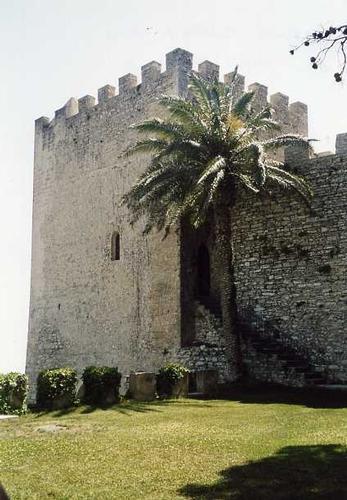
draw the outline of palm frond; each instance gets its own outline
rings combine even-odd
[[[270,106],[266,106],[258,113],[253,116],[249,117],[247,124],[249,129],[250,128],[257,131],[257,132],[265,130],[265,131],[270,130],[278,131],[281,130],[280,124],[276,121],[272,119],[272,110]]]
[[[239,179],[241,182],[241,184],[255,193],[259,193],[259,189],[254,183],[251,176],[245,174],[239,173],[234,173],[235,177]]]
[[[211,88],[207,85],[205,80],[199,75],[193,72],[189,81],[188,88],[192,93],[195,99],[204,111],[209,111],[211,104],[210,96],[210,92]]]
[[[148,134],[148,137],[127,149],[125,156],[140,153],[149,154],[151,158],[148,166],[128,193],[123,197],[122,202],[131,211],[134,221],[147,217],[145,232],[155,228],[167,231],[185,216],[195,228],[205,221],[210,208],[222,200],[227,206],[235,196],[235,185],[239,185],[254,193],[266,192],[272,184],[295,191],[309,204],[313,191],[304,179],[283,168],[283,164],[268,157],[266,152],[293,145],[311,147],[308,140],[294,134],[289,134],[265,140],[260,140],[264,133],[278,129],[278,125],[272,118],[269,105],[257,113],[251,113],[250,106],[254,92],[245,92],[235,103],[232,90],[237,72],[230,87],[215,80],[210,82],[198,75],[191,75],[189,86],[190,94],[188,100],[175,96],[162,96],[159,101],[167,112],[168,118],[146,120],[132,127],[139,133]]]
[[[134,129],[142,133],[146,133],[153,134],[160,138],[165,139],[179,139],[185,136],[185,129],[181,125],[177,123],[173,123],[156,118],[150,120],[146,120],[137,124],[132,125],[130,128]]]
[[[267,166],[267,177],[276,182],[282,186],[287,188],[291,188],[297,192],[304,200],[306,204],[310,205],[313,197],[313,192],[311,187],[307,181],[302,177],[287,171],[281,168],[272,166]]]
[[[287,135],[282,135],[262,142],[265,150],[278,149],[282,147],[293,146],[297,146],[307,148],[308,151],[311,152],[313,151],[311,144],[310,145],[311,140],[306,139],[299,135],[295,134],[285,134]]]
[[[171,118],[177,121],[181,126],[185,127],[190,134],[194,133],[196,135],[204,132],[203,119],[202,115],[196,112],[196,108],[191,102],[187,101],[182,98],[175,96],[170,96],[164,95],[160,98],[159,102],[165,109],[169,111]]]
[[[124,154],[126,156],[130,156],[135,154],[152,153],[156,153],[160,152],[168,146],[168,142],[161,139],[149,139],[151,138],[145,140],[139,141],[127,149]]]
[[[208,207],[213,202],[217,194],[218,190],[219,187],[225,177],[225,172],[224,170],[220,170],[215,177],[212,183],[208,193]]]
[[[232,111],[236,116],[240,117],[244,117],[254,96],[254,92],[246,92],[240,97],[232,107]]]
[[[201,176],[199,178],[197,182],[199,184],[203,182],[209,177],[214,174],[218,172],[226,166],[226,161],[224,160],[226,159],[221,156],[217,156],[208,162],[206,168],[203,172]]]

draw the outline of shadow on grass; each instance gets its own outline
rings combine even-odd
[[[335,408],[347,408],[347,391],[340,391],[315,387],[309,388],[291,388],[267,385],[248,385],[234,384],[221,390],[220,399],[226,399],[247,404],[281,404],[300,405],[312,408],[322,409]]]
[[[188,484],[179,490],[179,494],[187,498],[199,500],[216,499],[248,499],[260,500],[271,499],[294,499],[298,500],[325,499],[347,499],[347,448],[336,444],[329,445],[291,446],[282,448],[273,456],[221,471],[221,479],[212,485],[196,484]]]
[[[156,400],[151,402],[125,401],[118,404],[110,405],[83,405],[75,406],[58,410],[49,411],[33,410],[36,418],[43,417],[49,415],[53,417],[61,417],[69,415],[79,415],[90,414],[96,411],[111,411],[130,416],[135,413],[160,412],[163,408],[177,404],[186,408],[192,407],[196,408],[197,404],[187,400],[167,399],[169,400]],[[199,402],[199,407],[211,407],[211,404]]]

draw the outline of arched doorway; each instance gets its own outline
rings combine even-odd
[[[205,244],[202,243],[198,248],[197,261],[197,291],[199,296],[209,296],[210,292],[210,260],[209,253],[208,249]]]

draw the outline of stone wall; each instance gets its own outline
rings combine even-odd
[[[291,387],[302,387],[306,385],[305,377],[303,373],[299,373],[293,368],[287,368],[284,362],[274,356],[270,357],[256,349],[254,349],[250,343],[245,343],[243,351],[243,360],[245,367],[246,375],[248,380],[253,381],[275,384],[278,384]]]
[[[283,342],[305,355],[317,370],[325,372],[330,380],[347,381],[347,184],[347,156],[333,155],[320,158],[302,160],[292,167],[305,174],[313,186],[314,196],[312,211],[304,206],[294,194],[275,192],[272,198],[267,197],[261,198],[240,193],[239,202],[234,212],[232,228],[236,259],[236,272],[238,301],[241,317],[253,323],[259,331],[266,333],[266,324],[271,325],[280,333]]]
[[[217,318],[207,309],[200,303],[194,302],[194,308],[195,330],[195,338],[193,344],[188,347],[183,347],[179,349],[175,356],[177,360],[192,371],[197,371],[209,369],[213,369],[218,370],[220,382],[224,382],[228,373],[228,366],[225,351],[225,344],[223,336],[221,320]]]
[[[109,84],[98,90],[98,105],[92,96],[69,100],[63,108],[57,111],[53,120],[42,117],[36,121],[33,202],[32,268],[27,371],[30,378],[32,400],[37,373],[44,368],[69,365],[81,372],[85,366],[93,364],[116,365],[125,376],[132,370],[152,370],[162,365],[166,350],[180,346],[180,295],[179,246],[178,237],[174,232],[164,240],[160,234],[143,237],[141,224],[132,229],[128,212],[121,204],[121,197],[128,191],[148,162],[144,157],[123,158],[122,153],[135,140],[136,134],[129,126],[148,117],[162,115],[156,100],[161,94],[181,94],[192,63],[192,54],[180,49],[167,54],[167,71],[161,74],[160,63],[152,62],[142,67],[142,81],[139,86],[134,75],[129,74],[119,79],[119,94],[115,96],[115,88]],[[120,260],[111,260],[111,238],[114,231],[120,233]]]

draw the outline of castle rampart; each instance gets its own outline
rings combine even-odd
[[[70,118],[86,111],[98,112],[106,102],[111,106],[121,105],[121,100],[137,94],[138,97],[151,93],[159,93],[159,88],[164,84],[163,90],[165,90],[165,82],[171,79],[171,83],[175,86],[178,94],[186,94],[187,77],[193,66],[193,57],[190,52],[180,49],[176,49],[166,55],[166,71],[162,72],[160,62],[152,61],[141,67],[141,82],[138,83],[136,75],[129,73],[119,78],[118,83],[119,92],[116,96],[116,87],[108,84],[98,89],[98,103],[93,96],[88,95],[78,99],[70,98],[63,108],[59,109],[55,112],[55,118],[50,122],[48,118],[43,117],[36,120],[41,124],[40,128],[44,133],[47,128],[54,127],[57,121]],[[274,115],[278,122],[282,124],[283,128],[302,135],[307,136],[307,107],[304,103],[296,102],[289,104],[289,97],[279,92],[268,97],[268,87],[257,82],[248,85],[248,90],[255,93],[252,105],[255,110],[259,110],[269,103],[274,111]],[[207,60],[198,65],[198,73],[209,79],[219,78],[220,69],[219,65]],[[235,97],[240,97],[245,90],[245,77],[240,74],[236,74]],[[224,81],[227,85],[232,82],[234,71],[224,75]]]

